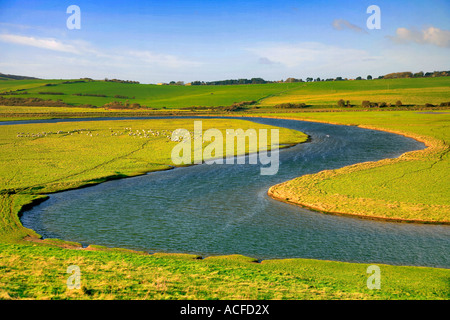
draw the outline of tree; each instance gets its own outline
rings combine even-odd
[[[342,99],[340,99],[337,103],[338,107],[345,107],[345,101]]]
[[[370,101],[366,100],[362,101],[362,107],[367,108],[371,107],[371,105]]]
[[[368,75],[367,78],[367,80],[372,80],[372,76],[370,75]]]
[[[358,80],[362,80],[362,78],[363,77],[359,76],[355,79]]]
[[[287,83],[292,83],[297,82],[297,79],[291,77],[289,78],[288,78],[284,81]]]
[[[263,79],[261,78],[252,78],[251,81],[252,84],[263,84],[267,82]]]
[[[397,107],[401,107],[402,106],[402,102],[399,100],[398,101],[397,100],[395,104]]]
[[[394,73],[387,74],[382,78],[386,79],[390,79],[405,78],[411,78],[413,77],[413,73],[411,72],[398,72]]]

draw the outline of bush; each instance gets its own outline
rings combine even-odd
[[[1,91],[0,96],[3,95],[21,95],[28,94],[28,92],[27,91],[23,91],[18,90],[14,91],[2,92]]]
[[[389,105],[384,102],[379,103],[377,102],[372,102],[365,100],[366,101],[362,101],[362,106],[366,108],[384,107],[387,107],[391,105],[389,103]]]
[[[304,103],[300,103],[296,104],[292,103],[281,103],[283,104],[278,104],[273,107],[276,108],[280,108],[284,109],[291,108],[305,108],[306,106],[306,104]]]
[[[82,93],[75,93],[71,95],[80,96],[85,96],[100,97],[107,97],[106,95],[102,94],[92,94],[84,93],[86,94]]]
[[[137,81],[126,80],[114,79],[109,79],[105,78],[104,81],[107,82],[125,83],[128,84],[138,84],[141,82]]]
[[[397,102],[396,100],[395,106],[397,107],[401,107],[403,105],[401,101],[399,99]]]
[[[143,107],[140,104],[136,103],[131,104],[127,102],[125,103],[124,103],[120,101],[115,101],[113,102],[107,103],[103,105],[103,108],[108,109],[138,109]]]
[[[371,105],[370,101],[364,100],[366,101],[362,101],[362,107],[368,108],[372,106]]]
[[[340,99],[337,103],[338,107],[345,107],[345,101],[342,99]]]
[[[224,106],[219,107],[219,109],[221,109],[225,111],[238,111],[244,109],[245,106],[251,105],[256,103],[255,99],[251,101],[246,101],[236,102],[229,106],[222,107]]]
[[[38,92],[39,94],[46,95],[65,95],[65,93],[59,92]]]
[[[414,76],[412,72],[398,72],[394,73],[391,73],[383,76],[384,79],[389,79],[406,78],[413,78],[413,76]]]
[[[51,100],[46,100],[39,98],[29,98],[15,97],[7,98],[0,96],[0,105],[7,106],[36,106],[59,107],[73,107],[73,106],[61,101],[62,100],[57,101]]]
[[[450,106],[450,102],[442,102],[440,105],[440,107],[449,107]]]
[[[83,83],[87,81],[81,80],[78,80],[74,81],[65,81],[60,84],[70,84],[79,83]]]

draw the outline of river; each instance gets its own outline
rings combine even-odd
[[[84,245],[93,244],[155,252],[193,253],[203,256],[230,254],[239,254],[259,259],[306,258],[366,263],[383,263],[397,265],[431,266],[449,268],[450,230],[448,226],[385,222],[322,214],[274,200],[267,196],[267,191],[270,186],[302,175],[345,166],[357,163],[397,157],[405,152],[425,148],[424,144],[407,137],[385,132],[354,127],[290,120],[251,117],[244,120],[299,130],[311,136],[311,141],[280,151],[280,165],[278,174],[271,176],[260,175],[260,166],[247,164],[223,165],[211,165],[205,164],[146,174],[141,176],[106,182],[95,186],[52,194],[48,200],[25,212],[20,219],[24,226],[33,229],[45,238],[50,237],[79,242]],[[41,120],[38,122],[54,122],[62,120]],[[90,119],[70,119],[69,121],[85,121]]]

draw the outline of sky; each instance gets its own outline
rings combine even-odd
[[[351,78],[383,75],[388,73],[405,71],[420,72],[450,70],[450,0],[408,1],[361,0],[349,1],[253,0],[245,1],[215,0],[103,1],[60,0],[54,1],[18,1],[0,0],[0,72],[50,79],[73,79],[88,77],[96,79],[113,78],[151,83],[175,81],[208,81],[259,77],[272,81],[293,77],[301,79],[311,78]],[[79,19],[74,20],[73,11],[66,12],[70,5],[76,5],[80,10]],[[79,29],[68,29],[67,22],[79,21]],[[379,9],[379,17],[367,8],[375,4]],[[367,21],[379,23],[379,29],[370,29]]]

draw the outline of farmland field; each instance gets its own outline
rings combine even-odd
[[[445,101],[450,101],[450,80],[447,76],[442,78],[404,79],[381,79],[366,81],[347,81],[317,82],[302,84],[288,91],[267,98],[261,101],[261,105],[270,106],[282,103],[305,103],[308,105],[335,105],[339,99],[348,100],[353,105],[360,106],[361,102],[365,100],[379,102],[385,102],[393,104],[399,100],[405,105],[424,105],[425,103],[438,104]]]
[[[257,264],[250,258],[239,256],[222,256],[198,260],[196,256],[180,254],[149,254],[94,246],[84,249],[78,244],[55,239],[39,240],[37,234],[21,225],[17,215],[23,206],[49,193],[157,170],[169,169],[171,143],[164,137],[148,139],[129,136],[126,128],[137,130],[167,130],[190,125],[181,119],[168,122],[160,120],[138,120],[16,125],[0,127],[2,148],[1,159],[0,282],[0,299],[298,299],[449,299],[448,285],[449,273],[448,269],[381,265],[383,272],[383,290],[369,290],[366,286],[366,264],[299,259],[267,260]],[[349,125],[357,125],[404,134],[428,143],[427,149],[406,154],[398,159],[363,164],[301,177],[276,187],[282,198],[323,211],[420,221],[444,222],[449,220],[448,157],[449,113],[420,113],[416,111],[378,111],[369,112],[311,112],[278,113],[274,116]],[[59,98],[74,105],[87,103],[97,105],[115,100],[114,95],[135,96],[131,101],[158,108],[181,108],[196,105],[220,106],[239,101],[257,100],[262,111],[251,113],[256,116],[273,116],[271,105],[287,102],[302,102],[333,111],[337,100],[342,98],[358,104],[363,100],[394,102],[399,98],[405,104],[439,103],[450,100],[448,78],[425,79],[409,79],[230,86],[209,86],[189,87],[107,83],[103,82],[60,84],[63,80],[30,80],[0,81],[0,91],[26,89],[28,94],[4,97],[26,97]],[[11,119],[26,114],[26,118],[52,118],[60,112],[67,114],[107,112],[100,108],[67,108],[2,106],[0,110]],[[66,289],[66,266],[75,263],[82,268],[85,281],[82,290],[76,291]],[[222,129],[235,126],[245,129],[250,125],[246,121],[212,120],[204,127],[213,126]],[[304,142],[306,136],[290,130],[281,130],[280,143]],[[72,93],[106,94],[109,97],[76,96]],[[66,93],[60,96],[38,94],[44,90]],[[43,87],[46,82],[57,85]]]
[[[235,102],[257,100],[262,99],[269,95],[282,92],[298,85],[295,84],[277,84],[214,86],[184,86],[140,84],[126,84],[110,82],[97,81],[67,84],[61,84],[65,81],[34,80],[36,81],[23,81],[23,85],[8,81],[0,82],[0,89],[5,91],[12,90],[25,89],[26,94],[18,94],[13,97],[38,97],[44,99],[58,99],[74,105],[88,103],[98,107],[112,101],[124,101],[128,100],[132,103],[137,103],[154,108],[182,108],[194,106],[228,106]],[[73,94],[105,95],[105,97],[99,96],[78,96]],[[61,95],[45,94],[46,92],[55,93],[62,93]],[[128,98],[115,98],[116,95]],[[47,84],[54,84],[51,86],[44,86]]]
[[[218,85],[188,86],[170,85],[128,84],[99,81],[82,82],[57,80],[18,80],[0,81],[0,92],[15,91],[15,95],[4,95],[4,97],[20,97],[24,98],[37,97],[44,99],[59,99],[71,105],[89,104],[100,107],[109,102],[116,101],[136,103],[149,107],[159,109],[163,108],[174,109],[203,106],[215,107],[222,106],[228,106],[236,102],[247,101],[256,101],[256,106],[267,108],[282,103],[303,103],[313,107],[336,106],[338,100],[342,99],[349,102],[355,106],[360,106],[363,100],[395,104],[399,100],[405,105],[423,105],[427,103],[438,105],[443,102],[450,101],[450,77],[438,77],[436,78],[399,79],[389,79],[342,81],[331,81],[291,83],[279,83],[244,85]]]

